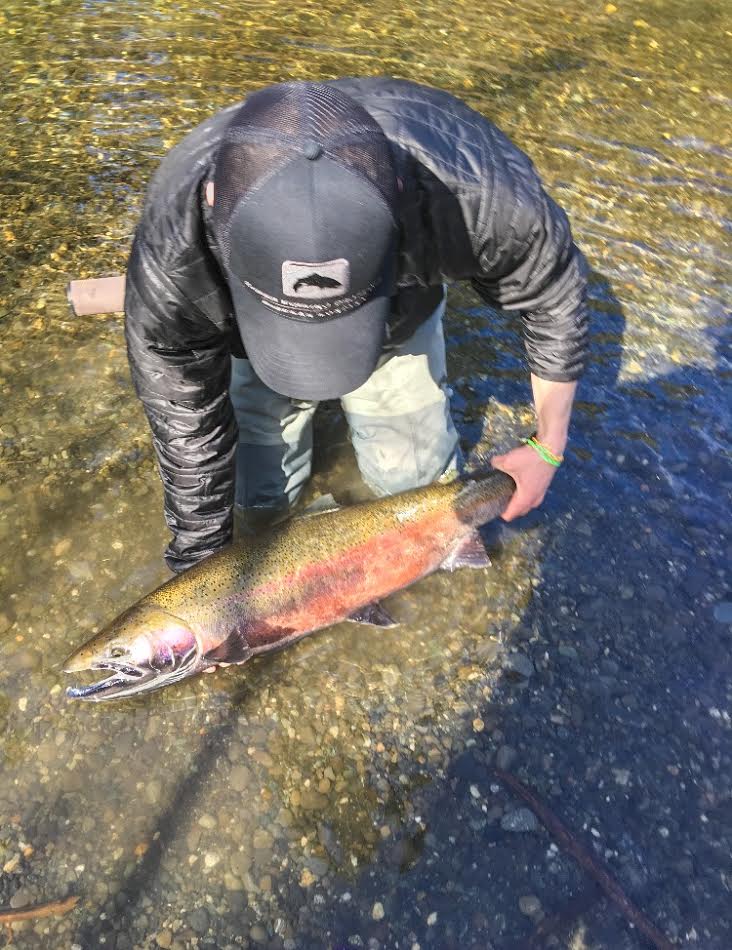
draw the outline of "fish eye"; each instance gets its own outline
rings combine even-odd
[[[109,654],[111,658],[119,658],[125,655],[126,649],[120,646],[115,646],[110,649]]]

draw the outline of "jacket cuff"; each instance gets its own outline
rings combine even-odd
[[[178,574],[187,570],[196,564],[228,546],[231,542],[231,538],[216,546],[197,551],[191,549],[182,551],[178,550],[175,540],[169,544],[165,551],[164,556],[165,563],[172,572]]]
[[[566,370],[548,370],[531,366],[529,368],[532,375],[540,379],[553,382],[577,382],[584,374],[586,367],[584,361],[582,364],[574,366]]]

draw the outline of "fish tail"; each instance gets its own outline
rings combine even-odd
[[[463,486],[457,496],[455,506],[458,515],[462,521],[478,526],[487,523],[500,515],[506,508],[516,488],[516,484],[513,478],[503,471],[489,467],[484,471],[476,472],[464,479]]]

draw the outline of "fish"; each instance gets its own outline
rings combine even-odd
[[[342,508],[330,502],[324,510],[306,512],[250,538],[241,539],[206,558],[137,601],[73,653],[63,666],[66,673],[103,671],[106,677],[90,685],[67,687],[68,698],[95,701],[125,698],[169,685],[218,666],[244,663],[253,657],[282,648],[314,632],[346,620],[387,628],[396,623],[379,601],[440,569],[453,570],[461,566],[484,567],[490,564],[477,528],[502,514],[516,487],[510,475],[493,468]]]
[[[340,282],[332,278],[315,273],[296,280],[293,289],[296,293],[303,287],[314,287],[320,289],[338,288],[342,286]]]

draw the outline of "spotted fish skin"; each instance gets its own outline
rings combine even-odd
[[[310,633],[349,618],[356,611],[414,583],[444,565],[474,534],[476,527],[497,517],[505,509],[516,485],[506,473],[492,470],[469,478],[439,483],[345,508],[296,517],[256,537],[237,542],[201,562],[144,597],[72,656],[66,665],[68,670],[88,669],[95,663],[109,669],[116,645],[118,666],[135,632],[136,617],[147,618],[144,641],[128,652],[131,663],[147,651],[156,656],[196,651],[185,675],[172,658],[157,676],[149,677],[134,692],[166,685],[166,668],[175,666],[175,681],[219,664],[242,663],[255,655],[278,649]],[[115,695],[130,695],[114,683]],[[104,690],[90,698],[108,698]],[[87,698],[73,690],[70,695]],[[165,639],[165,652],[158,644]]]

